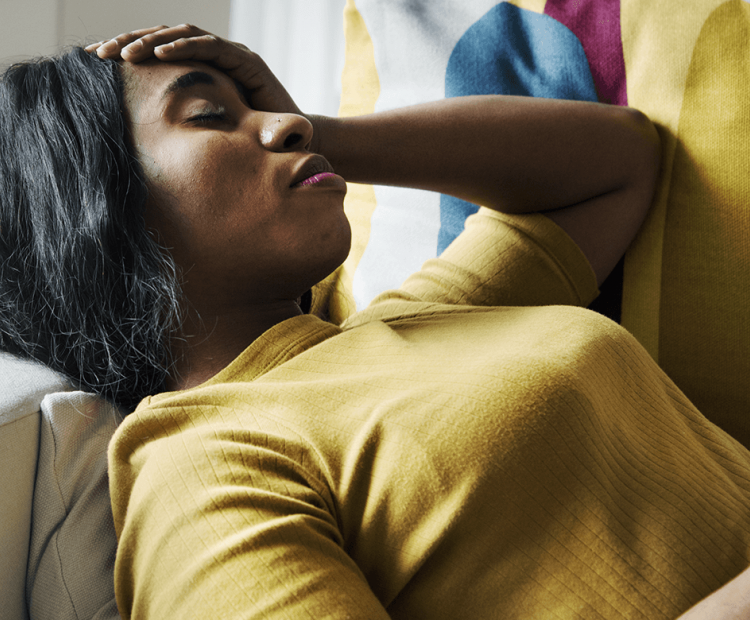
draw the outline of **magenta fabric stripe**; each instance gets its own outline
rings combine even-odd
[[[585,51],[600,101],[617,105],[627,105],[627,94],[625,68],[620,25],[620,0],[546,0],[545,13],[567,27],[578,37]]]

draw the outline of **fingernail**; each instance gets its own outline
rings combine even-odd
[[[126,46],[123,50],[123,51],[127,50],[130,53],[135,53],[141,50],[143,46],[143,42],[139,39]]]
[[[169,52],[174,48],[174,44],[172,43],[168,43],[159,46],[155,48],[155,52],[165,53]]]

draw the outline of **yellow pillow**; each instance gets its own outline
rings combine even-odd
[[[644,227],[625,258],[622,321],[706,416],[750,447],[750,168],[750,4],[741,0],[659,0],[579,0],[518,0],[512,3],[487,0],[348,0],[345,10],[346,57],[340,115],[354,115],[450,96],[489,92],[597,100],[640,108],[659,126],[663,144],[663,173],[655,204]],[[469,207],[446,197],[422,191],[351,185],[346,205],[354,233],[353,249],[345,265],[327,283],[332,318],[339,321],[383,290],[399,286],[403,279],[440,251],[458,231]]]

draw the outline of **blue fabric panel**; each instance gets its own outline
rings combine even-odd
[[[496,5],[466,31],[454,48],[446,68],[445,87],[446,97],[488,94],[516,95],[549,98],[597,101],[596,89],[582,45],[576,36],[566,27],[549,16],[530,11],[503,2]],[[477,206],[451,196],[441,195],[441,226],[438,238],[438,253],[442,252],[463,229],[465,218],[478,210]]]

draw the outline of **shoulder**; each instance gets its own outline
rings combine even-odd
[[[598,294],[596,276],[585,254],[565,231],[548,217],[540,214],[510,215],[483,208],[468,219],[464,231],[439,257],[428,260],[419,271],[408,278],[398,291],[389,291],[376,298],[370,306],[394,300],[482,306],[497,306],[588,305]]]

